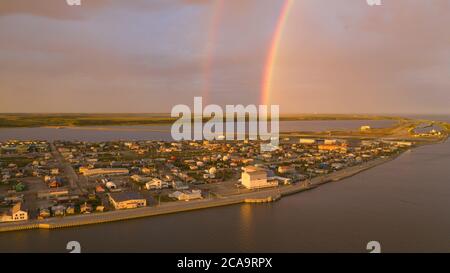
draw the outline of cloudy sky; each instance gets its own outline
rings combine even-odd
[[[204,95],[209,103],[226,104],[258,104],[261,97],[261,84],[266,60],[273,34],[284,0],[82,0],[82,7],[68,7],[64,0],[0,0],[0,112],[169,112],[176,103],[192,104],[194,96]],[[450,113],[450,0],[382,0],[382,7],[369,7],[365,0],[294,0],[281,40],[274,68],[271,102],[280,105],[282,113]]]

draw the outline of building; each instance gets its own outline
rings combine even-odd
[[[105,185],[108,190],[115,190],[117,189],[117,185],[114,183],[110,181],[105,184],[107,185]]]
[[[157,178],[153,178],[153,179],[145,184],[145,188],[148,190],[153,190],[167,188],[169,187],[169,184],[167,182],[163,181],[162,180]]]
[[[69,191],[66,189],[61,189],[59,190],[55,190],[41,191],[37,193],[38,200],[39,199],[55,199],[57,198],[69,196]]]
[[[409,147],[413,146],[413,143],[411,142],[403,141],[399,141],[395,143],[397,144],[395,145],[402,147]]]
[[[86,176],[108,175],[127,175],[129,174],[129,170],[124,168],[105,168],[89,169],[81,167],[80,166],[79,172],[80,170],[80,173]]]
[[[345,152],[347,151],[347,147],[344,145],[333,145],[325,144],[323,145],[319,145],[318,148],[321,151],[341,151]]]
[[[317,140],[313,139],[300,138],[299,141],[300,144],[307,144],[311,145],[316,143],[316,141]]]
[[[288,185],[292,184],[292,180],[291,178],[287,178],[278,176],[273,176],[275,177],[270,177],[271,180],[275,180],[280,181],[278,182],[284,185]]]
[[[291,166],[280,166],[278,167],[278,171],[280,174],[295,173],[296,171],[294,166],[290,165]]]
[[[170,194],[169,193],[169,197],[179,199],[177,200],[184,201],[188,201],[198,199],[202,199],[201,190],[194,190],[190,191],[177,191]]]
[[[138,193],[132,192],[119,192],[117,193],[109,193],[108,195],[110,203],[113,205],[116,210],[127,209],[131,209],[140,207],[144,207],[148,204],[146,200],[143,196]]]
[[[172,188],[179,191],[182,190],[188,190],[189,188],[189,186],[180,181],[173,181],[172,184]]]
[[[93,210],[92,205],[85,203],[81,205],[80,208],[80,213],[88,214],[92,212]]]
[[[56,206],[53,206],[51,209],[52,212],[54,216],[59,217],[64,216],[65,214],[65,212],[66,208],[64,206],[60,205]]]
[[[49,210],[45,208],[41,208],[39,211],[39,214],[38,219],[44,219],[50,217],[51,215]]]
[[[68,206],[66,209],[65,213],[68,215],[72,215],[75,214],[75,207],[73,206]]]
[[[134,175],[130,177],[134,182],[141,183],[146,183],[152,180],[152,178],[151,177],[147,177],[138,175]]]
[[[95,189],[96,193],[104,193],[105,191],[105,190],[102,186],[98,185],[97,185]]]
[[[152,168],[145,167],[141,169],[141,172],[144,174],[148,175],[153,173],[154,171],[154,169]]]
[[[28,212],[22,208],[22,204],[19,202],[13,206],[9,214],[4,215],[0,217],[0,222],[9,222],[24,221],[28,220]]]
[[[338,143],[337,140],[333,139],[325,139],[324,142],[325,145],[336,145]]]
[[[268,181],[267,176],[267,171],[263,169],[256,167],[251,166],[243,168],[241,179],[241,182],[243,186],[249,189],[255,189],[273,187],[278,186],[278,182],[276,181]]]

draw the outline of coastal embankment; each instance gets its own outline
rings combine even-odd
[[[355,166],[334,172],[330,174],[314,178],[301,183],[283,186],[276,188],[258,190],[243,194],[238,194],[230,196],[210,198],[200,200],[185,202],[180,201],[167,203],[158,206],[141,208],[129,210],[122,210],[73,216],[60,218],[52,218],[41,220],[32,220],[25,222],[18,222],[4,223],[0,224],[0,232],[4,232],[34,229],[52,229],[63,228],[120,221],[153,216],[183,212],[203,209],[245,203],[264,203],[277,201],[283,197],[305,191],[314,189],[324,184],[341,180],[382,164],[395,159],[395,157],[387,157],[385,158],[380,158]]]

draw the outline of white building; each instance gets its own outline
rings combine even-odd
[[[130,177],[133,181],[140,183],[146,183],[152,180],[152,178],[151,177],[147,177],[138,175],[134,175]]]
[[[308,144],[312,145],[310,144],[314,144],[317,142],[315,141],[317,140],[313,139],[300,138],[299,141],[300,144]]]
[[[28,212],[22,209],[22,204],[19,202],[12,207],[10,214],[5,214],[7,215],[0,216],[0,222],[9,222],[24,221],[28,220]]]
[[[146,189],[149,190],[153,190],[167,188],[169,187],[169,184],[167,182],[163,181],[162,180],[157,178],[153,178],[153,179],[145,184]]]
[[[169,193],[169,197],[179,199],[177,200],[184,201],[188,201],[198,199],[202,199],[201,190],[194,190],[190,191],[176,191],[170,194]]]
[[[243,168],[241,179],[241,182],[243,186],[249,189],[255,189],[273,187],[279,186],[277,181],[268,181],[267,176],[267,172],[263,169],[256,167],[251,166]]]
[[[289,173],[294,173],[296,172],[295,167],[290,165],[291,166],[279,166],[278,168],[278,172],[282,174]]]
[[[80,166],[79,172],[86,176],[106,175],[125,175],[129,174],[129,170],[124,168],[107,168],[89,169],[81,167]]]
[[[413,146],[413,143],[411,142],[403,141],[399,141],[395,144],[398,146],[405,147],[409,147]]]
[[[287,178],[278,176],[273,176],[275,177],[270,177],[269,180],[275,180],[284,185],[288,185],[292,184],[292,180],[291,178]]]
[[[335,145],[337,144],[337,140],[335,139],[327,139],[325,140],[324,141],[324,145]]]
[[[115,190],[117,189],[117,185],[114,183],[110,181],[109,180],[106,184],[106,187],[110,190]]]

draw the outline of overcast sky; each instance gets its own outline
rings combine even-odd
[[[205,85],[209,91],[207,102],[221,104],[259,104],[263,68],[283,0],[221,0],[175,0],[82,0],[82,7],[68,7],[64,0],[0,0],[0,112],[170,112],[174,104],[192,104],[194,96],[204,94]],[[281,40],[274,72],[272,103],[279,104],[283,113],[450,113],[450,0],[382,0],[383,7],[371,7],[363,0],[295,0]]]

